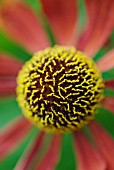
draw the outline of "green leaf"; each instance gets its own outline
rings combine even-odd
[[[2,51],[12,55],[18,59],[22,60],[24,62],[30,59],[32,55],[28,53],[25,49],[15,42],[13,42],[10,38],[9,39],[3,31],[0,31],[0,51]]]
[[[84,0],[78,0],[77,3],[79,11],[79,13],[78,22],[81,27],[85,27],[85,26],[87,19],[86,6],[85,8]]]
[[[8,156],[2,161],[0,163],[0,170],[13,170],[16,164],[20,158],[26,148],[27,145],[34,140],[35,137],[37,132],[36,129],[33,128],[32,132],[31,130],[28,137],[27,135],[27,137],[19,147],[19,148]]]
[[[93,60],[96,62],[97,61],[101,58],[108,52],[112,49],[111,45],[110,47],[106,47],[99,50],[101,51],[97,51],[99,52],[94,56]],[[102,66],[101,65],[101,67],[102,67]]]
[[[74,152],[72,140],[72,134],[65,134],[63,137],[62,148],[60,161],[56,168],[56,170],[75,170],[76,168],[76,164],[75,166],[76,162]]]
[[[114,68],[110,70],[102,73],[102,76],[104,80],[114,79]]]
[[[110,37],[110,41],[114,48],[114,31],[113,31]]]
[[[109,44],[108,44],[99,50],[97,54],[95,55],[93,59],[95,62],[99,60],[101,58],[108,52],[112,49],[114,48],[114,32],[112,32],[111,36],[109,38]]]
[[[31,7],[32,5],[32,8],[36,11],[40,11],[41,9],[41,7],[40,0],[25,0],[22,2],[25,2],[29,4]]]
[[[90,142],[95,146],[96,146],[95,140],[94,139],[91,133],[89,128],[87,127],[89,126],[84,126],[82,129],[84,133]]]
[[[22,114],[21,110],[18,105],[15,98],[10,98],[6,99],[0,100],[0,128],[6,124],[10,122],[10,121],[18,116],[20,116],[21,112]]]
[[[95,115],[95,119],[109,132],[112,136],[113,138],[114,136],[114,114],[113,114],[109,111],[102,107],[98,109],[98,114]]]
[[[114,90],[106,89],[104,89],[104,94],[105,96],[114,97]]]

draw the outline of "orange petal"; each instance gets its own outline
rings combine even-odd
[[[114,98],[110,97],[105,97],[103,101],[102,102],[103,107],[110,111],[114,113]]]
[[[90,32],[91,33],[85,32],[85,34],[89,35],[88,37],[87,35],[84,41],[83,50],[90,56],[96,55],[94,54],[97,53],[102,46],[106,43],[107,39],[110,35],[112,33],[114,20],[113,14],[114,8],[114,1],[112,0],[100,0],[99,3],[97,1],[95,1],[94,2],[96,7],[97,13],[95,11],[95,15],[97,15],[97,18],[95,18],[95,22],[93,28],[89,30]],[[83,36],[82,39],[81,41],[83,41]],[[96,6],[96,2],[97,2],[97,4]],[[100,8],[99,6],[100,4]],[[101,9],[98,9],[99,8]],[[89,28],[89,25],[88,26]]]
[[[82,131],[75,133],[74,138],[76,153],[76,154],[78,161],[78,170],[105,170],[106,168],[106,163],[104,159],[97,149],[93,146],[92,145],[83,133]]]
[[[97,65],[98,69],[102,72],[104,72],[114,67],[114,49],[110,51],[104,56],[99,60],[98,59]]]
[[[16,60],[11,57],[6,55],[7,54],[0,54],[0,76],[17,76],[18,72],[21,68],[21,66],[22,66],[20,62]]]
[[[5,156],[14,150],[16,146],[18,146],[20,143],[24,138],[26,136],[30,129],[31,125],[25,118],[22,118],[12,124],[11,125],[11,126],[6,129],[0,134],[0,159],[3,159],[4,155]]]
[[[40,49],[47,47],[48,43],[48,41],[43,29],[40,24],[37,17],[36,18],[35,14],[30,7],[25,4],[21,2],[16,2],[18,1],[14,2],[9,4],[7,4],[2,7],[1,14],[2,24],[3,22],[4,27],[12,38],[13,38],[20,42],[24,47],[33,52],[34,52]]]
[[[50,147],[48,151],[44,157],[41,161],[39,165],[36,169],[37,170],[51,170],[55,169],[56,164],[58,160],[60,149],[61,144],[60,146],[61,140],[61,135],[58,135],[58,134],[54,136],[50,144]]]
[[[102,127],[96,122],[92,122],[89,127],[92,133],[92,134],[95,139],[96,143],[98,146],[98,148],[103,155],[107,162],[108,168],[106,169],[111,170],[113,170],[114,168],[114,141]]]
[[[114,80],[108,80],[106,81],[105,82],[105,88],[114,89]]]
[[[75,25],[77,17],[77,14],[76,1],[74,0],[67,1],[63,0],[41,0],[44,11],[47,16],[49,21],[52,26],[52,29],[54,33],[58,43],[63,44],[69,44],[72,39],[73,34],[75,30]]]

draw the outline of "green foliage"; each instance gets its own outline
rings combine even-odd
[[[113,47],[114,47],[114,31],[113,31],[110,37],[110,39],[109,39]]]
[[[85,27],[86,22],[87,18],[86,8],[85,7],[84,0],[80,0],[76,1],[76,2],[78,6],[79,11],[77,12],[79,12],[79,16],[78,20],[79,24],[81,27]]]
[[[18,106],[17,102],[16,102],[15,98],[7,98],[9,99],[4,99],[0,100],[0,128],[11,121],[13,119],[21,115],[21,111],[19,107]]]
[[[14,42],[9,38],[8,37],[5,33],[6,32],[0,31],[0,51],[3,52],[10,54],[18,59],[22,60],[24,62],[31,58],[31,54],[29,54],[24,48],[23,50],[23,46],[22,48],[18,43]]]
[[[114,127],[113,129],[114,125],[114,114],[113,114],[109,111],[102,107],[101,106],[98,110],[98,114],[95,115],[95,119],[109,132],[112,136],[114,139]]]
[[[107,44],[107,46],[102,47],[94,57],[93,60],[96,62],[97,61],[102,57],[108,52],[112,49],[114,48],[114,33],[113,31],[109,38],[109,44]]]
[[[114,68],[112,69],[102,73],[102,76],[104,80],[114,79]]]
[[[91,143],[95,146],[96,146],[95,140],[94,139],[88,127],[89,126],[84,126],[82,129],[85,135]]]
[[[40,11],[41,9],[41,7],[40,0],[23,0],[23,2],[27,3],[36,11]]]
[[[93,60],[96,62],[97,61],[102,57],[109,51],[113,48],[110,46],[111,47],[107,47],[100,49],[100,51],[94,56]],[[102,67],[102,66],[101,65],[101,67]]]
[[[74,150],[72,140],[72,134],[65,134],[63,137],[62,147],[60,161],[56,168],[56,170],[74,170],[76,169],[75,165],[76,167],[75,163],[76,165],[76,159],[74,154]]]
[[[114,90],[106,89],[105,88],[104,93],[105,96],[114,97]]]

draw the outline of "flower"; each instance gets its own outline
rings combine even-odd
[[[72,131],[81,128],[85,124],[86,124],[92,119],[97,107],[102,99],[104,86],[102,78],[92,60],[86,57],[84,54],[72,47],[55,46],[51,48],[48,48],[35,54],[32,59],[27,62],[19,73],[17,80],[17,98],[20,105],[26,117],[27,117],[34,123],[39,127],[47,131],[52,132]]]
[[[109,39],[113,29],[113,15],[114,3],[112,0],[106,1],[101,0],[99,3],[96,1],[85,0],[86,10],[87,10],[88,22],[86,22],[85,26],[81,26],[79,20],[78,21],[80,11],[78,9],[78,2],[74,0],[69,1],[59,0],[41,0],[43,10],[46,15],[43,15],[42,11],[38,12],[36,5],[32,6],[36,8],[35,12],[27,2],[20,2],[12,0],[12,3],[8,2],[2,4],[0,11],[1,21],[1,26],[5,31],[12,41],[18,42],[22,46],[17,46],[12,43],[10,47],[6,45],[10,41],[2,35],[2,40],[0,46],[0,96],[2,97],[15,94],[16,82],[16,77],[22,65],[21,61],[28,59],[31,53],[44,49],[50,45],[49,38],[52,45],[54,42],[53,33],[58,45],[72,45],[76,47],[76,49],[83,51],[91,58],[93,58],[96,62],[97,67],[103,76],[105,87],[104,94],[104,98],[99,109],[98,110],[94,120],[85,127],[71,133],[65,134],[56,133],[54,134],[49,134],[36,128],[28,121],[23,116],[15,115],[15,120],[12,115],[12,112],[20,112],[20,111],[15,101],[16,109],[10,105],[8,106],[1,100],[1,104],[3,107],[2,111],[8,110],[10,115],[5,115],[5,112],[1,114],[1,121],[3,114],[8,117],[12,118],[10,122],[3,125],[1,134],[0,135],[0,156],[1,162],[0,169],[7,169],[24,170],[33,169],[49,170],[58,169],[74,169],[77,167],[78,170],[102,170],[106,169],[110,170],[114,170],[114,164],[113,159],[114,153],[113,144],[114,146],[113,134],[114,136],[113,127],[114,119],[113,115],[114,109],[113,105],[114,101],[113,88],[114,90],[114,81],[113,77],[114,73],[113,66],[114,68],[114,54],[113,45]],[[9,159],[11,161],[8,168],[5,166],[3,161],[8,154],[10,154],[23,144],[22,151],[20,149],[15,159],[15,155],[12,161],[10,156]],[[103,56],[100,56],[99,49],[108,48],[108,52],[104,52]],[[17,54],[18,60],[15,59],[11,56]],[[41,18],[45,20],[45,23],[41,22]],[[38,19],[36,12],[40,14]],[[45,19],[48,18],[48,23]],[[25,72],[22,72],[24,77]],[[24,151],[24,149],[27,144],[27,147]],[[25,103],[21,103],[22,106]],[[10,109],[13,111],[10,113]]]

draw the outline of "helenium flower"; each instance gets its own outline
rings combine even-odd
[[[90,170],[114,170],[114,164],[113,158],[114,154],[114,139],[113,141],[114,132],[113,128],[114,118],[114,67],[113,31],[114,21],[113,17],[114,9],[114,4],[113,0],[85,0],[81,6],[82,1],[72,0],[41,0],[40,7],[37,1],[32,1],[28,0],[24,1],[6,1],[1,1],[0,12],[0,21],[1,25],[0,40],[0,98],[12,96],[18,101],[22,111],[29,120],[29,121],[21,114],[17,115],[11,112],[20,112],[16,102],[16,109],[9,107],[9,114],[5,115],[5,109],[7,110],[8,105],[3,103],[2,98],[0,103],[1,111],[1,118],[0,123],[1,127],[0,142],[0,169],[7,169],[7,161],[11,160],[10,164],[8,168],[18,170],[61,170],[65,169]],[[9,157],[17,150],[15,158]],[[6,119],[2,119],[4,113]],[[6,121],[11,116],[10,121]],[[23,144],[22,150],[19,148]]]

